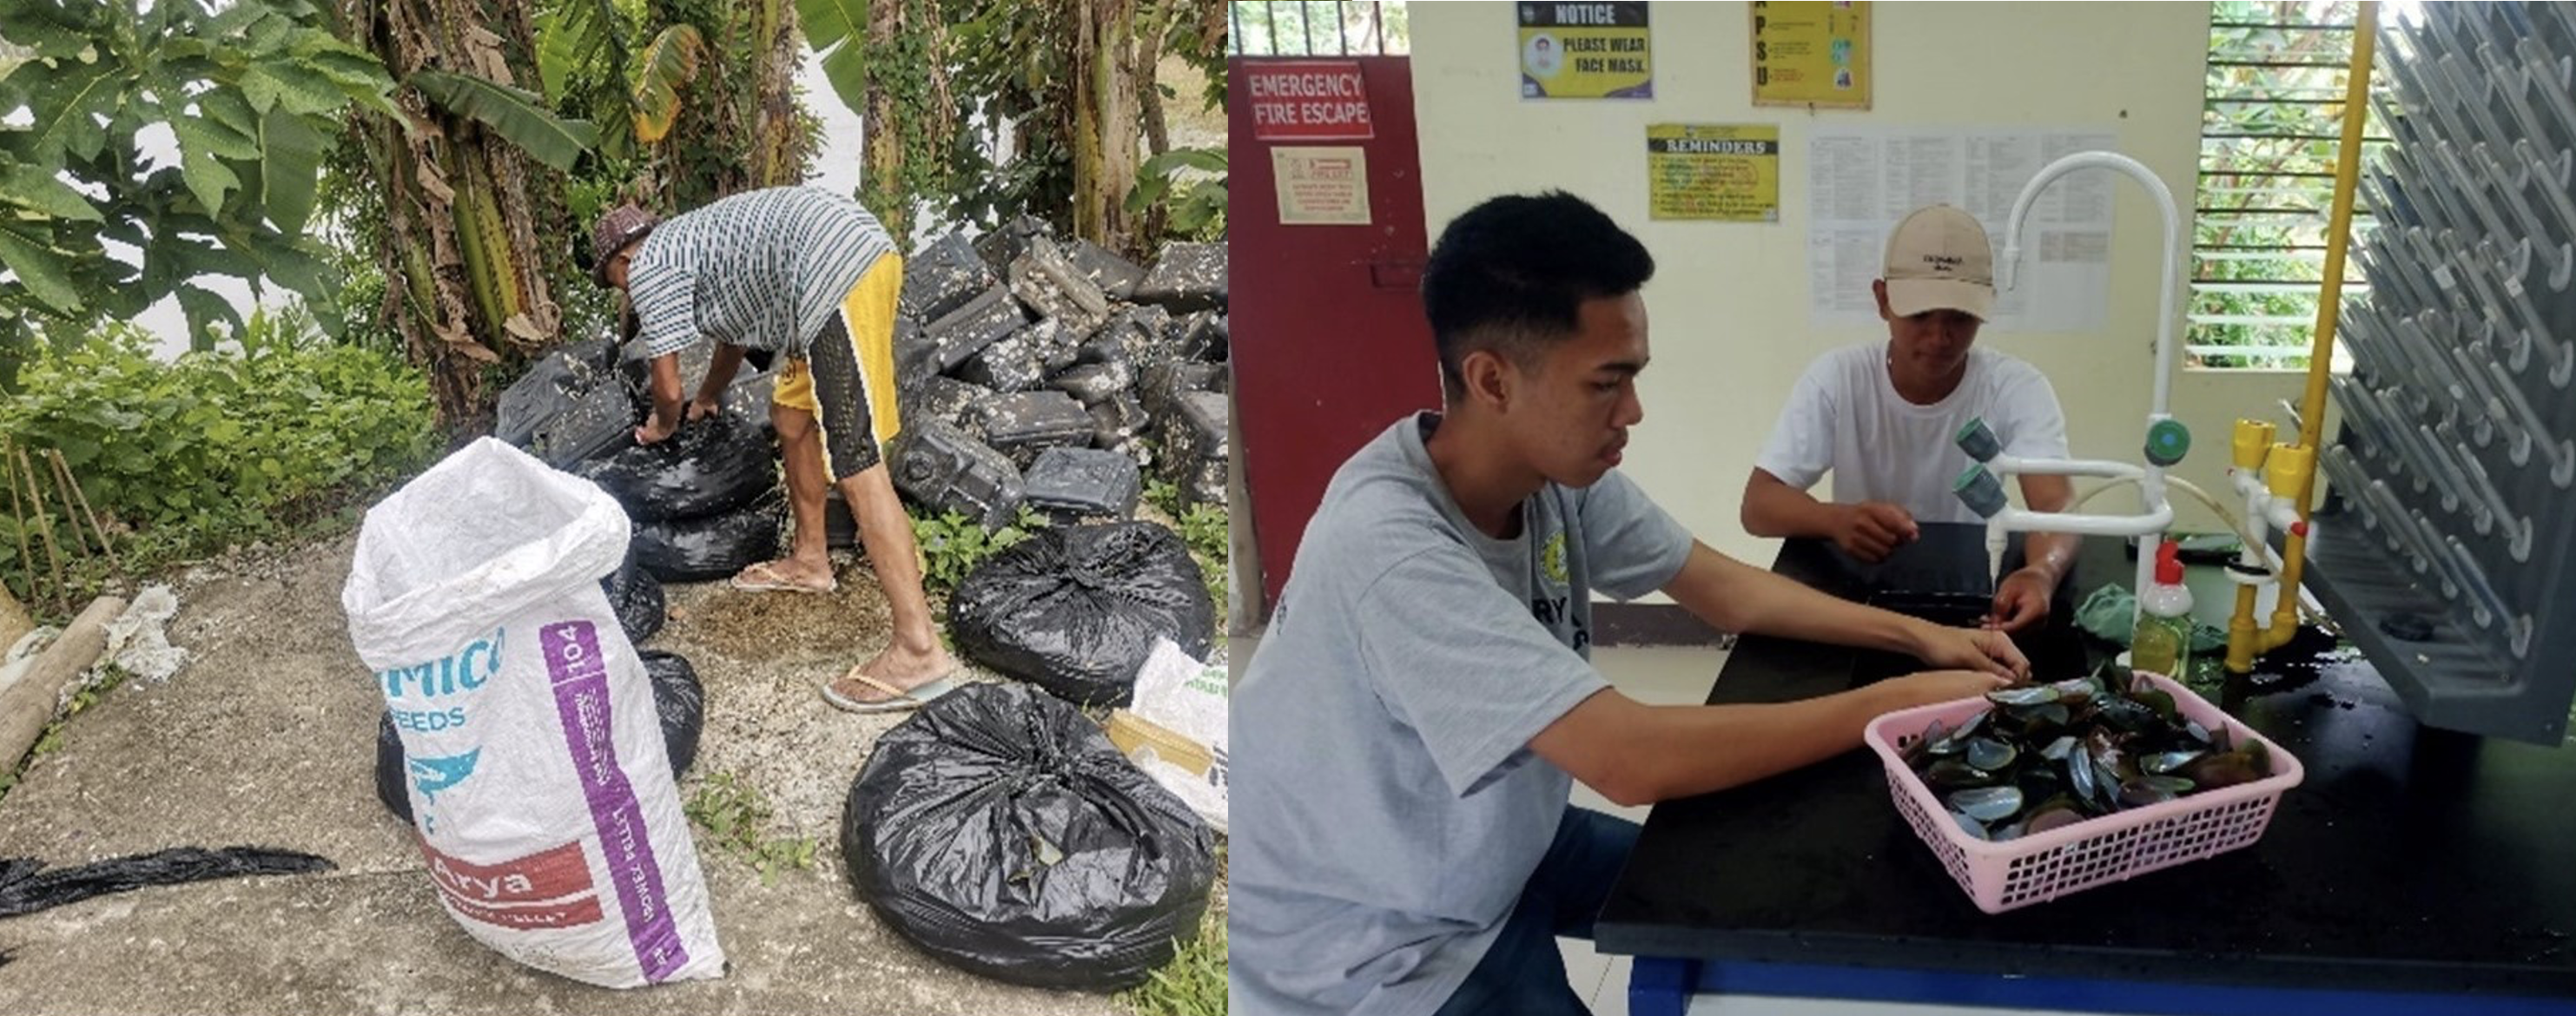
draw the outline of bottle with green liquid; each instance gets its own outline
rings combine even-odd
[[[2161,542],[2156,552],[2153,584],[2138,592],[2139,614],[2132,641],[2131,658],[2133,668],[2164,674],[2179,681],[2188,674],[2192,624],[2190,615],[2193,603],[2189,588],[2183,584],[2183,569],[2178,557],[2179,543],[2169,539]]]

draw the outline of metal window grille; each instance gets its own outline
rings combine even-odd
[[[1238,0],[1229,4],[1229,53],[1239,57],[1304,57],[1405,55],[1409,53],[1409,18],[1405,0],[1361,2],[1354,0]]]

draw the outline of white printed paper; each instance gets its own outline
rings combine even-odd
[[[2075,151],[2116,150],[2116,134],[2075,129],[1982,129],[1844,128],[1813,134],[1808,158],[1811,325],[1820,329],[1857,327],[1878,321],[1871,283],[1882,274],[1887,236],[1904,216],[1925,205],[1945,203],[1964,208],[1987,228],[1999,263],[2008,244],[2006,220],[2021,189],[2046,164]],[[2113,188],[2127,186],[2108,171],[2087,169],[2060,178],[2037,200],[2023,228],[2020,270],[2013,289],[2000,290],[1989,331],[2096,332],[2106,325]]]

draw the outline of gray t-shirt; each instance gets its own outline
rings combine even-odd
[[[1585,490],[1550,484],[1524,502],[1519,537],[1495,541],[1466,522],[1423,447],[1434,415],[1401,420],[1342,465],[1302,538],[1293,574],[1263,640],[1232,697],[1233,789],[1229,915],[1231,1011],[1241,1016],[1340,1013],[1429,1014],[1445,1002],[1485,953],[1550,844],[1571,792],[1571,776],[1527,750],[1532,737],[1607,684],[1589,665],[1591,590],[1627,599],[1661,587],[1679,572],[1694,543],[1687,532],[1615,471]]]

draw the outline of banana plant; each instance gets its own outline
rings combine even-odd
[[[866,202],[891,226],[922,204],[946,220],[991,225],[1020,212],[1040,215],[1079,236],[1127,253],[1141,254],[1162,237],[1137,209],[1158,207],[1159,192],[1133,207],[1129,199],[1140,184],[1150,188],[1186,155],[1145,173],[1144,149],[1162,156],[1171,146],[1161,123],[1162,92],[1155,76],[1162,55],[1176,55],[1203,71],[1222,71],[1226,20],[1215,0],[797,0],[807,39],[842,102],[869,123]],[[1169,210],[1199,227],[1193,234],[1221,228],[1223,187],[1202,183],[1179,190],[1183,204]],[[1012,155],[998,164],[983,144],[977,122],[1009,125]],[[1222,88],[1212,83],[1204,99],[1222,105]]]
[[[520,83],[544,85],[532,55],[540,43],[526,4],[490,5],[471,0],[339,0],[335,12],[345,35],[374,55],[402,85],[393,92],[394,114],[364,117],[352,132],[363,140],[367,171],[384,206],[384,227],[377,257],[387,279],[389,323],[428,374],[442,423],[459,436],[484,430],[492,409],[493,379],[514,376],[525,359],[562,338],[561,286],[582,284],[570,263],[561,174],[574,168],[598,143],[598,130],[587,121],[558,117],[545,97]]]
[[[0,39],[16,57],[0,74],[0,115],[29,114],[26,127],[0,126],[0,264],[18,285],[0,285],[0,386],[14,382],[14,363],[39,331],[77,335],[101,317],[131,318],[164,297],[178,297],[197,348],[211,346],[219,319],[239,334],[241,323],[229,303],[197,283],[207,275],[227,275],[298,292],[337,330],[319,244],[308,233],[320,167],[349,108],[392,112],[392,81],[375,58],[331,35],[315,5],[301,0],[237,0],[217,10],[198,0],[0,0]],[[164,125],[178,146],[175,164],[146,157],[145,132]],[[133,256],[108,256],[110,241],[135,249]]]
[[[973,151],[974,138],[961,128],[961,104],[950,101],[949,80],[959,41],[949,32],[943,4],[935,0],[798,0],[796,7],[805,37],[841,102],[867,124],[871,137],[863,153],[865,186],[860,197],[898,239],[911,236],[914,209],[925,195],[943,191],[953,180],[963,152]],[[1042,13],[1061,5],[1059,0],[1039,0],[1024,6]]]
[[[862,113],[868,109],[869,85],[865,55],[865,32],[869,25],[869,0],[798,0],[797,8],[809,46],[821,57],[821,66],[838,97],[848,109]]]
[[[404,82],[447,111],[479,122],[534,159],[560,172],[570,171],[580,157],[592,150],[598,138],[596,127],[585,121],[559,118],[546,109],[544,99],[536,94],[469,74],[423,69],[406,76]]]
[[[679,91],[696,73],[706,45],[696,26],[681,24],[668,27],[647,46],[631,87],[632,117],[636,139],[645,144],[659,143],[669,134],[682,109]]]
[[[603,153],[623,159],[632,150],[628,142],[656,143],[669,134],[682,109],[681,91],[695,76],[709,49],[703,32],[695,24],[670,24],[644,46],[637,63],[624,42],[623,18],[607,0],[568,0],[537,15],[537,63],[546,99],[560,107],[577,98],[570,94],[576,77],[586,69],[602,65],[621,87],[599,96],[620,107],[633,130],[624,136],[611,132],[601,138]]]
[[[588,171],[587,183],[609,182],[614,195],[676,212],[743,189],[794,183],[804,178],[804,120],[793,87],[801,44],[791,0],[554,0],[538,5],[535,55],[546,96],[559,110],[583,112],[600,125],[599,162]]]
[[[558,105],[566,100],[573,75],[582,68],[605,60],[615,80],[625,80],[627,51],[619,27],[623,19],[610,0],[566,0],[540,13],[536,19],[538,38],[536,59],[545,96]]]

